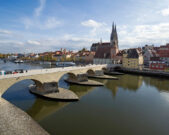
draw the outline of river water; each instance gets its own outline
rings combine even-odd
[[[160,78],[156,78],[134,75],[127,74],[119,76],[119,80],[96,80],[104,83],[106,85],[103,87],[86,87],[73,85],[69,85],[63,81],[63,79],[60,80],[59,85],[61,87],[67,88],[75,92],[81,99],[77,102],[64,102],[52,101],[41,98],[34,95],[29,92],[28,86],[33,83],[31,80],[25,80],[17,83],[9,88],[7,92],[2,97],[6,99],[20,108],[25,111],[34,119],[45,129],[52,135],[121,135],[169,135],[169,80]],[[0,62],[0,69],[6,69],[10,70],[20,68],[29,69],[44,68],[39,65],[22,64],[6,63]]]

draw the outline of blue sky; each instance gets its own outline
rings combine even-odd
[[[62,48],[66,48],[72,50],[77,50],[84,47],[89,48],[93,42],[99,42],[101,37],[104,42],[109,41],[110,37],[112,23],[113,21],[117,24],[117,28],[119,37],[119,43],[120,49],[143,46],[146,44],[154,44],[158,46],[169,42],[169,0],[98,0],[0,0],[0,53],[17,52],[25,53],[32,52],[54,51]]]

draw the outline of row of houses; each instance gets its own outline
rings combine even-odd
[[[113,23],[112,30],[112,32],[110,38],[110,42],[104,42],[104,44],[101,40],[99,43],[93,43],[91,47],[91,51],[95,52],[95,54],[93,62],[95,64],[122,64],[123,68],[138,69],[149,68],[155,70],[168,70],[169,64],[169,44],[163,45],[159,47],[155,47],[154,45],[145,45],[144,47],[140,48],[133,48],[129,49],[119,50],[118,39],[116,27]]]
[[[155,70],[169,70],[169,44],[163,45],[159,47],[154,47],[154,45],[145,45],[144,47],[140,48],[135,48],[120,50],[119,49],[117,53],[115,53],[112,51],[113,49],[108,43],[106,48],[106,43],[102,44],[103,43],[98,43],[96,46],[96,43],[92,45],[91,50],[95,50],[96,52],[96,54],[94,58],[94,64],[122,64],[123,67],[133,69],[138,69],[149,68]],[[95,45],[95,49],[94,47]]]
[[[77,52],[69,51],[68,51],[65,49],[62,49],[52,52],[34,53],[22,54],[10,54],[12,55],[8,56],[8,59],[13,60],[20,59],[32,61],[40,60],[41,61],[71,61],[83,63],[87,64],[91,64],[93,63],[94,55],[95,57],[95,52],[87,50],[88,49],[83,49]]]
[[[145,67],[149,67],[150,69],[161,70],[169,70],[169,44],[165,44],[167,45],[163,45],[159,47],[154,47],[151,49],[146,50],[144,54],[143,53],[144,61],[144,65]]]

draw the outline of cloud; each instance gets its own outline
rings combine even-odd
[[[161,14],[164,16],[168,16],[169,14],[169,6],[168,8],[161,10]]]
[[[24,43],[20,41],[10,40],[5,40],[1,41],[0,39],[0,44],[2,44],[0,45],[5,44],[18,45],[19,46],[24,45]],[[2,46],[1,45],[1,47],[2,47]]]
[[[100,23],[95,21],[91,19],[83,22],[81,22],[81,26],[82,25],[86,27],[98,28],[104,25],[104,23]]]
[[[84,48],[82,47],[89,48],[91,44],[95,41],[94,39],[80,36],[69,34],[65,34],[57,37],[53,37],[47,38],[49,37],[33,39],[25,40],[21,42],[18,38],[18,40],[12,40],[6,39],[8,40],[1,40],[0,38],[0,53],[1,51],[4,53],[19,53],[40,52],[51,51],[60,50],[60,48],[65,48],[68,50],[78,50]]]
[[[40,26],[42,30],[43,29],[50,29],[55,28],[61,24],[61,22],[57,20],[56,19],[55,17],[51,17],[47,19],[43,26]]]
[[[35,7],[34,13],[32,17],[27,17],[21,18],[21,21],[24,25],[26,29],[32,29],[30,28],[37,29],[46,30],[53,29],[59,26],[60,26],[61,22],[56,19],[56,17],[40,17],[43,10],[45,6],[46,2],[46,0],[39,0],[40,2],[40,6],[36,8]]]
[[[14,51],[19,52],[36,52],[53,51],[57,50],[61,48],[65,48],[69,50],[76,50],[80,49],[84,47],[90,49],[90,46],[95,42],[99,42],[100,37],[104,37],[102,42],[109,41],[110,34],[111,30],[111,26],[104,25],[96,29],[95,35],[92,36],[90,32],[94,29],[90,28],[88,34],[78,35],[80,34],[61,34],[53,36],[43,35],[45,36],[40,37],[33,33],[27,33],[20,35],[20,38],[18,34],[17,40],[16,37],[14,42],[12,39],[5,39],[5,40],[0,38],[0,51],[6,50],[4,51],[9,52],[16,50]],[[119,45],[120,49],[128,48],[132,48],[142,46],[146,44],[151,44],[160,45],[165,44],[169,41],[168,37],[169,33],[169,23],[158,23],[160,24],[156,24],[132,25],[134,26],[126,25],[120,25],[117,27],[117,31],[119,36]],[[11,31],[14,35],[16,35],[15,33]],[[22,35],[26,36],[22,38]]]
[[[146,44],[159,44],[157,45],[166,44],[168,42],[169,42],[168,36],[169,34],[169,23],[158,23],[160,24],[145,25],[141,25],[129,26],[125,25],[125,27],[118,27],[119,31],[119,43],[122,49],[123,48],[127,46],[128,46],[127,48],[131,47],[135,47],[142,46]]]
[[[33,40],[28,40],[27,43],[33,45],[40,45],[40,42]]]
[[[28,29],[33,26],[34,26],[34,21],[32,19],[25,17],[26,18],[22,18],[21,20],[25,26],[26,29]]]
[[[46,3],[46,0],[39,0],[40,2],[40,6],[35,9],[34,14],[36,16],[40,16],[40,15],[44,8]]]
[[[0,30],[0,34],[8,34],[6,35],[12,34],[12,32],[7,30]]]
[[[110,32],[110,28],[108,28],[106,23],[97,22],[97,21],[90,19],[89,20],[81,22],[81,24],[82,26],[91,28],[90,32],[87,34],[89,37],[97,38],[95,37],[99,38],[97,37],[101,38],[101,34],[102,35],[105,33],[109,33]]]
[[[42,30],[46,30],[53,29],[61,25],[61,22],[56,19],[55,17],[48,17],[47,19],[45,18],[44,20],[40,20],[35,18],[36,19],[26,18],[28,17],[24,18],[23,17],[22,21],[25,26],[26,29],[28,29],[32,28],[37,29],[37,28]]]

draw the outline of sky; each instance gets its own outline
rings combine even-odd
[[[84,48],[90,49],[91,43],[100,42],[100,38],[104,42],[109,42],[110,38],[112,23],[116,22],[119,40],[119,45],[120,49],[139,47],[143,46],[146,44],[153,44],[157,46],[163,45],[169,42],[169,0],[0,0],[0,53],[28,53],[33,52],[33,53],[49,51],[55,51],[64,48],[75,51]]]

